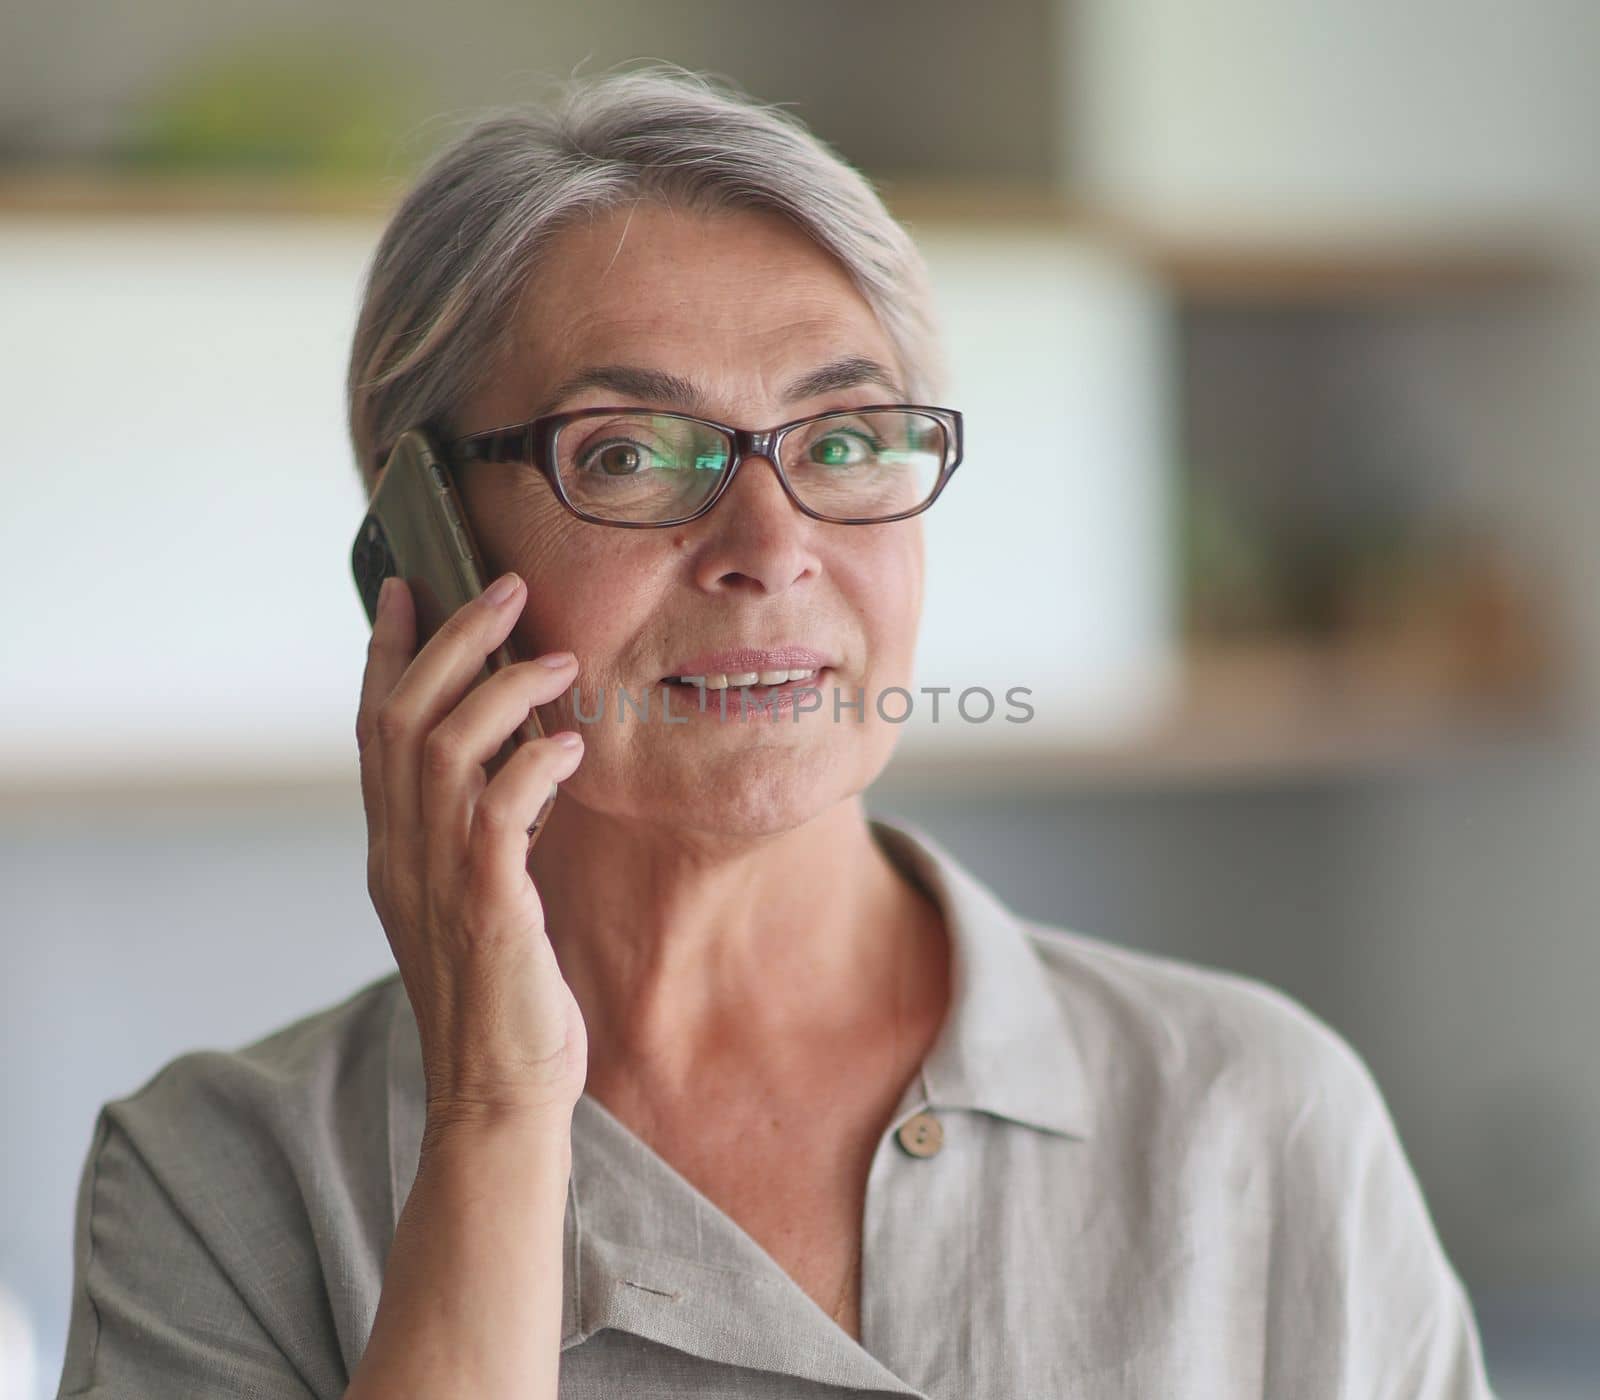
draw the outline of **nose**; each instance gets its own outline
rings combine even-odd
[[[774,594],[818,572],[819,563],[814,544],[816,522],[802,513],[786,493],[772,459],[754,454],[745,457],[725,493],[705,519],[710,529],[696,569],[699,584],[709,590],[744,587]]]

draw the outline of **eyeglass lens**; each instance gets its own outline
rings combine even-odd
[[[724,432],[691,417],[641,412],[581,418],[563,426],[555,436],[554,455],[563,490],[574,507],[597,518],[633,522],[668,520],[694,513],[713,494],[732,460],[733,442]],[[839,519],[881,518],[917,508],[929,498],[938,482],[946,456],[945,424],[933,416],[896,409],[833,414],[796,426],[782,440],[779,464],[798,498],[820,514]]]

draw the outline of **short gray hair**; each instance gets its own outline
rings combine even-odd
[[[453,415],[493,372],[522,293],[551,237],[572,218],[650,197],[701,212],[749,207],[784,215],[839,261],[876,315],[899,356],[911,400],[938,403],[945,373],[926,266],[908,232],[891,216],[870,182],[787,111],[755,101],[724,81],[659,62],[641,69],[564,82],[553,103],[489,108],[427,163],[388,221],[368,267],[346,378],[348,425],[362,482],[370,494],[380,466],[399,435],[414,425],[454,433]]]

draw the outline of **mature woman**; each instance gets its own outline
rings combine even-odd
[[[437,433],[496,581],[421,646],[410,590],[388,586],[374,627],[356,724],[369,835],[368,881],[399,972],[240,1051],[186,1054],[100,1116],[81,1185],[74,1312],[61,1394],[109,1397],[441,1397],[818,1396],[849,1391],[927,1397],[1486,1396],[1474,1321],[1372,1079],[1347,1044],[1295,1002],[1262,984],[1021,919],[924,833],[868,819],[862,801],[899,733],[872,697],[910,681],[924,583],[920,510],[1004,483],[1005,462],[976,462],[958,477],[960,415],[942,404],[927,284],[916,250],[861,177],[785,115],[680,72],[645,70],[572,86],[554,109],[491,115],[438,157],[397,210],[378,247],[356,333],[349,384],[353,441],[369,491],[397,436],[418,424]],[[549,735],[490,762],[530,708]],[[484,658],[509,637],[526,659],[474,685]],[[531,851],[527,832],[555,783],[561,795]],[[623,690],[655,707],[615,711]]]

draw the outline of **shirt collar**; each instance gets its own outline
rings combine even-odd
[[[952,1004],[947,1023],[925,1060],[924,1074],[930,1106],[979,1110],[1061,1135],[1088,1139],[1092,1124],[1092,1107],[1082,1058],[1024,922],[928,834],[914,826],[874,820],[871,824],[880,845],[900,869],[924,887],[940,907],[952,936]]]
[[[616,1327],[689,1352],[759,1369],[780,1370],[837,1386],[915,1394],[812,1304],[758,1245],[586,1092],[574,1109],[572,1165],[565,1227],[562,1349],[570,1348],[605,1327]],[[896,1124],[919,1108],[975,1110],[1052,1134],[1088,1138],[1092,1108],[1082,1060],[1024,923],[923,830],[909,824],[873,820],[870,826],[884,853],[939,904],[952,938],[952,1003],[945,1023],[893,1117]],[[424,1122],[424,1082],[415,1017],[396,973],[389,1059],[390,1169],[395,1224],[415,1178]],[[660,1181],[675,1198],[642,1212],[634,1202],[642,1181]],[[707,1315],[740,1319],[736,1333],[706,1328]]]

